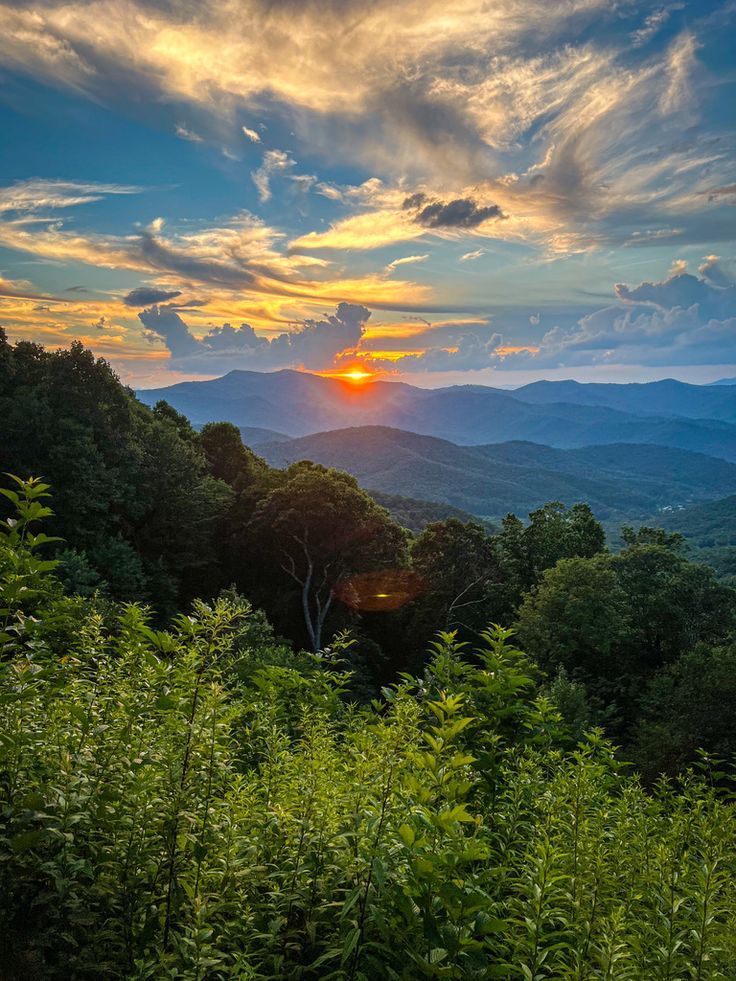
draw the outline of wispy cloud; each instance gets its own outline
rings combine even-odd
[[[261,202],[264,203],[271,199],[271,189],[270,182],[274,174],[287,172],[296,165],[296,161],[285,151],[274,149],[266,151],[260,168],[252,173],[252,179],[258,191]]]
[[[386,265],[385,270],[386,274],[390,274],[397,268],[403,265],[420,263],[426,261],[429,257],[429,253],[413,255],[398,258],[393,260]]]

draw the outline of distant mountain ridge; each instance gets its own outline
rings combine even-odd
[[[334,430],[288,441],[254,446],[273,466],[284,466],[304,458],[349,472],[368,490],[443,503],[492,521],[511,510],[523,514],[554,498],[568,504],[587,501],[601,518],[645,516],[663,507],[675,507],[723,496],[736,490],[736,465],[698,453],[664,447],[623,444],[563,450],[527,442],[510,442],[490,445],[460,446],[440,439],[386,427],[372,426]]]
[[[594,405],[637,414],[696,419],[711,419],[732,423],[736,422],[736,387],[726,379],[714,385],[698,386],[670,379],[655,382],[619,384],[584,383],[573,381],[539,381],[514,390],[513,397],[536,405],[563,402],[581,405]]]
[[[137,392],[140,399],[150,405],[163,398],[197,425],[225,419],[240,427],[267,429],[296,438],[348,426],[382,425],[467,445],[522,440],[563,448],[616,443],[648,443],[696,451],[736,462],[736,390],[725,386],[694,386],[670,380],[639,385],[584,385],[574,382],[540,382],[512,391],[476,386],[459,386],[441,389],[422,389],[400,382],[378,381],[360,385],[287,369],[270,373],[235,371],[212,381],[180,383],[167,388]]]

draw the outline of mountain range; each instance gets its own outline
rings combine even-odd
[[[427,390],[399,382],[379,381],[360,384],[291,370],[273,372],[232,371],[221,378],[200,382],[184,382],[163,389],[138,391],[139,398],[150,405],[163,398],[197,425],[225,419],[244,429],[265,429],[274,434],[272,439],[294,438],[351,426],[379,425],[448,440],[460,446],[526,440],[559,448],[622,443],[651,444],[700,452],[736,462],[736,386],[698,386],[672,381],[625,385],[585,385],[574,382],[539,382],[511,391],[471,385]]]
[[[528,442],[516,441],[490,445],[460,446],[449,441],[385,427],[369,426],[329,431],[292,440],[259,444],[252,447],[273,465],[282,467],[303,458],[352,473],[367,490],[447,504],[491,521],[511,511],[523,514],[553,499],[568,504],[587,501],[601,519],[647,516],[663,508],[674,508],[736,492],[736,465],[707,455],[667,447],[631,444],[616,444],[564,450]]]

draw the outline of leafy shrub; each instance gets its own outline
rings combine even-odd
[[[0,538],[1,602],[6,622],[0,676],[0,976],[16,978],[348,979],[490,978],[728,979],[736,975],[736,817],[707,774],[689,774],[678,788],[662,781],[651,795],[623,771],[602,734],[590,731],[572,750],[557,708],[539,690],[537,669],[499,627],[484,632],[477,652],[460,645],[452,633],[440,636],[424,678],[406,678],[364,709],[345,702],[340,642],[333,658],[302,654],[290,660],[261,617],[233,594],[177,618],[168,631],[153,630],[146,610],[134,604],[118,607],[113,621],[88,600],[77,600],[75,633],[53,629],[54,618],[66,609],[51,570],[33,557],[39,541],[6,526]],[[35,626],[26,634],[15,629],[32,611]]]

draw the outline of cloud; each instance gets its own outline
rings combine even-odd
[[[271,197],[270,180],[274,174],[287,171],[296,165],[296,161],[285,151],[275,149],[266,151],[260,168],[252,173],[252,179],[258,191],[261,202],[265,204]]]
[[[555,326],[544,335],[537,353],[524,352],[504,359],[503,366],[536,369],[606,364],[671,365],[729,364],[736,362],[736,288],[732,284],[717,286],[684,272],[679,272],[660,282],[645,282],[633,287],[617,284],[614,291],[621,304],[607,306],[582,318],[573,326]],[[713,256],[705,260],[706,271],[716,270],[717,279],[721,270]]]
[[[694,96],[692,90],[691,81],[696,65],[696,55],[699,45],[694,35],[687,30],[677,37],[670,47],[666,62],[667,85],[660,99],[660,107],[662,112],[666,114],[691,110],[694,106]]]
[[[99,201],[109,195],[127,195],[141,192],[139,187],[127,185],[40,179],[26,179],[0,189],[0,213],[15,212],[19,214],[31,213],[49,209],[63,209]]]
[[[34,289],[33,285],[27,281],[23,281],[9,280],[0,275],[0,297],[5,298],[35,300],[50,301],[62,303],[68,302],[65,300],[59,300]],[[48,310],[49,306],[44,306],[44,309]]]
[[[363,305],[340,302],[334,314],[319,320],[304,320],[291,331],[285,331],[270,340],[257,334],[248,323],[235,328],[228,323],[211,328],[200,340],[194,337],[185,322],[176,311],[164,306],[153,306],[138,315],[150,338],[162,341],[171,354],[171,366],[176,369],[214,374],[236,368],[263,370],[301,367],[314,370],[329,368],[341,353],[358,346],[371,312]]]
[[[256,143],[261,143],[261,138],[258,132],[244,125],[241,128],[243,133],[251,142]]]
[[[727,288],[733,286],[736,281],[736,276],[730,268],[724,266],[719,256],[715,255],[709,255],[704,258],[703,262],[698,269],[699,274],[710,283],[717,287]]]
[[[486,250],[482,249],[478,249],[473,251],[467,252],[460,256],[460,262],[474,261],[480,258],[486,254]]]
[[[659,31],[668,21],[674,12],[684,9],[685,4],[681,2],[677,2],[666,6],[658,7],[646,17],[643,25],[631,34],[631,41],[636,48],[644,45],[656,35]]]
[[[384,273],[389,274],[401,265],[421,263],[425,261],[429,258],[429,254],[422,254],[418,255],[411,255],[395,259],[388,263],[385,268]]]
[[[187,326],[178,313],[165,307],[153,306],[137,314],[140,321],[149,334],[150,339],[158,339],[162,341],[170,352],[173,359],[178,360],[198,353],[202,345],[190,332]]]
[[[180,138],[190,142],[200,143],[203,142],[203,138],[197,133],[188,128],[182,124],[177,124],[175,128],[176,134]]]
[[[734,198],[736,202],[736,184],[729,185],[713,188],[703,193],[707,193],[709,202],[710,201],[718,200],[720,198]]]
[[[144,307],[165,302],[181,295],[181,291],[177,290],[167,290],[154,287],[139,287],[130,291],[122,300],[125,305],[131,307]]]
[[[471,198],[457,198],[446,202],[439,200],[429,200],[426,194],[419,192],[406,198],[402,206],[404,210],[413,211],[413,221],[430,228],[473,228],[488,220],[506,217],[497,204],[480,205]]]
[[[699,316],[706,319],[730,317],[736,313],[736,287],[729,285],[725,288],[715,286],[686,272],[677,271],[663,282],[644,282],[633,288],[629,288],[626,284],[616,284],[614,288],[617,298],[629,304],[641,304],[654,305],[665,310],[677,308],[687,309],[697,307]]]

